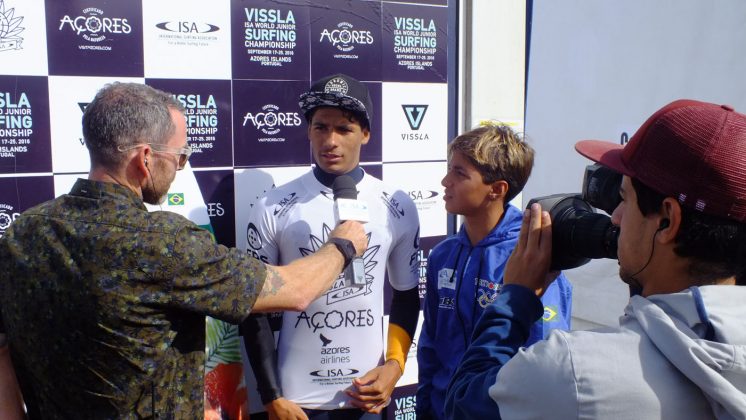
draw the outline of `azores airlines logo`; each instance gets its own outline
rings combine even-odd
[[[419,130],[423,120],[426,112],[428,108],[428,105],[402,105],[403,110],[406,118],[409,125],[412,130]]]
[[[353,50],[356,45],[369,45],[374,43],[374,39],[370,31],[364,30],[356,30],[353,24],[346,22],[341,22],[337,24],[336,28],[331,30],[327,29],[322,30],[319,42],[326,42],[330,43],[340,51],[343,52],[349,52]]]
[[[374,280],[372,272],[379,263],[375,258],[380,249],[380,245],[369,245],[363,256],[366,283],[365,287],[361,287],[353,286],[347,287],[345,282],[344,273],[341,273],[330,289],[326,292],[327,304],[332,304],[359,296],[363,296],[372,293],[371,288]],[[325,223],[322,225],[322,234],[321,238],[311,234],[309,238],[310,248],[299,248],[301,255],[305,257],[314,253],[326,242],[332,229]],[[368,244],[370,244],[371,233],[367,233]]]
[[[112,18],[104,16],[104,10],[93,7],[83,9],[81,15],[74,17],[66,15],[60,20],[59,32],[65,29],[71,30],[89,42],[98,43],[107,39],[107,34],[112,34],[116,35],[125,34],[130,34],[132,29],[126,18]]]
[[[259,112],[247,112],[244,117],[243,127],[250,123],[257,129],[268,135],[273,135],[279,133],[282,127],[296,127],[301,125],[302,121],[298,112],[281,112],[279,106],[272,104],[268,104],[263,106]]]
[[[22,49],[21,44],[24,39],[18,35],[26,29],[20,25],[24,18],[23,16],[15,17],[15,9],[11,8],[6,10],[4,0],[0,0],[0,52],[11,50],[15,50]]]

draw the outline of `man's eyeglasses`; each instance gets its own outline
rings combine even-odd
[[[177,170],[182,170],[185,166],[193,150],[189,145],[181,148],[171,148],[161,144],[147,143],[140,143],[128,146],[118,146],[117,150],[121,152],[128,151],[143,146],[148,145],[156,152],[166,153],[178,155],[179,157]]]

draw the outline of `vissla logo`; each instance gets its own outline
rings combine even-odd
[[[157,28],[165,31],[178,33],[197,34],[202,34],[216,32],[221,29],[217,26],[212,24],[186,21],[165,21],[167,22],[162,22],[155,25]]]
[[[268,104],[261,107],[262,112],[255,113],[247,112],[244,117],[243,126],[246,126],[250,120],[254,127],[269,135],[277,134],[281,129],[281,127],[300,126],[302,121],[300,115],[296,112],[280,112],[280,108],[273,104]]]
[[[428,105],[401,105],[409,125],[412,130],[419,130],[423,120],[426,112],[428,108]]]
[[[348,22],[341,22],[337,24],[337,28],[330,31],[327,29],[322,30],[319,42],[323,42],[325,40],[330,43],[340,51],[347,52],[354,50],[356,44],[361,45],[366,45],[373,44],[374,40],[370,31],[364,30],[355,30],[353,25]]]
[[[0,0],[0,52],[11,50],[15,50],[22,49],[21,44],[24,38],[18,36],[25,28],[19,26],[25,17],[14,17],[15,9],[11,8],[6,11],[4,0]]]
[[[106,40],[106,33],[115,34],[127,34],[131,33],[132,29],[126,18],[113,18],[103,17],[104,13],[101,9],[90,7],[82,10],[82,15],[72,18],[66,14],[60,21],[59,31],[61,31],[67,26],[74,31],[77,35],[81,36],[87,41],[96,43]]]

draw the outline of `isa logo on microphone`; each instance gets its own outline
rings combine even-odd
[[[353,220],[361,222],[369,222],[369,213],[368,206],[366,202],[354,199],[338,198],[335,201],[334,211],[335,221],[338,223],[345,220]]]

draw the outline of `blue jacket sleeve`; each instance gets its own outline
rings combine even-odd
[[[562,272],[558,277],[553,281],[541,298],[544,309],[542,320],[539,324],[541,328],[537,337],[532,336],[528,343],[529,345],[541,339],[546,339],[552,330],[559,329],[569,331],[571,327],[572,297],[572,285]]]
[[[496,404],[489,396],[488,390],[494,383],[499,370],[513,357],[528,338],[531,326],[543,313],[543,305],[530,289],[515,285],[505,285],[495,303],[486,308],[475,328],[470,346],[465,353],[448,387],[445,410],[447,418],[454,419],[499,418],[499,410]]]
[[[439,365],[434,344],[434,340],[437,321],[438,298],[437,279],[430,265],[431,261],[428,259],[428,270],[426,274],[426,292],[423,313],[424,320],[418,342],[417,360],[418,366],[418,386],[416,396],[416,409],[418,416],[423,418],[431,414],[431,404],[430,397],[432,390],[432,378]]]

